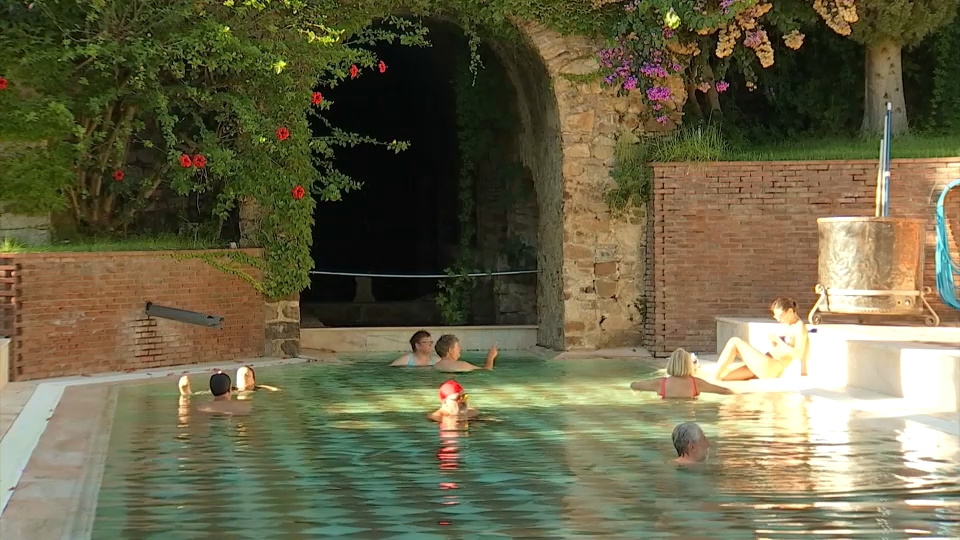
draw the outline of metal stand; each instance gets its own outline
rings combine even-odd
[[[925,311],[929,313],[924,318],[925,325],[931,327],[937,327],[941,321],[939,316],[926,300],[924,296],[932,293],[932,288],[923,286],[921,290],[865,290],[843,289],[828,289],[820,284],[816,284],[815,290],[820,296],[809,313],[808,320],[811,325],[821,324],[822,318],[818,312],[854,315],[924,315]],[[904,305],[902,309],[893,310],[876,308],[861,308],[834,312],[830,311],[830,296],[848,297],[853,296],[863,297],[892,296],[907,296],[915,299],[914,306]]]

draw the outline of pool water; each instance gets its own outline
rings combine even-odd
[[[683,538],[884,537],[957,538],[960,534],[960,467],[955,439],[906,421],[857,418],[831,402],[792,394],[704,396],[698,401],[664,401],[627,390],[628,382],[650,375],[650,369],[629,361],[545,361],[506,354],[495,371],[457,375],[471,397],[471,405],[493,419],[471,422],[467,432],[443,431],[424,417],[438,406],[437,387],[449,376],[430,370],[386,368],[387,356],[367,357],[342,366],[310,364],[257,370],[258,382],[282,387],[282,393],[258,392],[252,397],[253,416],[234,418],[205,416],[190,409],[211,396],[192,396],[192,405],[179,407],[175,382],[121,387],[93,527],[93,539],[202,538],[296,539],[305,538]],[[677,422],[698,421],[715,445],[706,464],[692,470],[674,466],[670,434]],[[206,376],[197,376],[193,388],[204,388]]]

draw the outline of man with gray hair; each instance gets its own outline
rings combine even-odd
[[[707,457],[710,445],[709,439],[706,436],[698,424],[691,422],[686,422],[676,426],[672,434],[672,441],[679,457],[674,461],[679,464],[693,464],[703,462]]]

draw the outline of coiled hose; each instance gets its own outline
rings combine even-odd
[[[936,208],[936,232],[937,236],[936,251],[936,282],[939,295],[945,304],[960,311],[960,303],[955,282],[955,276],[960,275],[960,265],[953,261],[949,253],[948,246],[947,221],[944,207],[947,194],[951,189],[960,186],[960,178],[949,184],[944,190],[939,198]]]

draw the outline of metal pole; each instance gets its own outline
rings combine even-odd
[[[146,314],[151,317],[163,318],[185,323],[220,329],[223,328],[224,317],[220,316],[210,315],[196,312],[156,305],[151,302],[147,302],[145,308]]]

